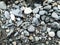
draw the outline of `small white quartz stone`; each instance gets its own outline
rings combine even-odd
[[[58,9],[60,9],[60,5],[58,5]]]
[[[48,33],[50,37],[54,37],[55,35],[56,34],[52,31]]]
[[[25,8],[24,11],[25,14],[29,14],[33,11],[32,10],[29,6],[29,8]]]
[[[15,18],[14,14],[11,14],[10,16],[12,21],[13,19],[15,22]]]

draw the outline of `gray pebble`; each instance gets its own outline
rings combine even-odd
[[[57,13],[53,12],[51,16],[56,19],[59,19],[59,15],[58,17]]]
[[[9,12],[7,11],[5,11],[4,14],[7,19],[11,18],[10,17]]]
[[[41,15],[43,15],[47,13],[47,12],[43,10],[38,13]]]
[[[6,4],[2,1],[0,1],[0,9],[6,9]]]
[[[33,13],[38,13],[39,9],[40,8],[35,8],[34,10],[33,8]]]
[[[35,27],[32,25],[31,24],[28,28],[29,33],[30,32],[34,32],[35,31]]]
[[[45,9],[51,9],[51,5],[48,5],[43,8]]]
[[[39,23],[38,19],[34,17],[32,21],[32,23],[36,25],[37,27],[39,24]]]

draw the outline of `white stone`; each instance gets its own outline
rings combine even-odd
[[[58,9],[60,9],[60,5],[58,5]]]
[[[50,37],[54,37],[55,35],[56,34],[52,31],[48,33]]]
[[[25,14],[29,14],[33,11],[32,10],[29,6],[28,8],[25,8],[24,11]]]
[[[6,4],[2,1],[0,1],[0,9],[6,9]]]
[[[53,0],[47,0],[49,4],[50,3],[54,1]]]
[[[15,21],[15,18],[14,14],[11,14],[11,16],[10,14],[11,20]]]
[[[59,16],[54,12],[53,11],[52,16],[53,18],[58,19],[59,19]]]

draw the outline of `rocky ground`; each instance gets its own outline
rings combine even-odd
[[[42,3],[41,2],[39,3],[33,2],[35,3],[32,2],[31,4],[29,0],[29,4],[27,0],[27,2],[23,0],[19,0],[17,1],[12,2],[14,3],[10,3],[6,5],[7,4],[3,1],[0,1],[0,45],[60,45],[60,1],[55,2],[54,0],[47,0]]]

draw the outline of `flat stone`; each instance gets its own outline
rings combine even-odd
[[[35,27],[32,25],[31,24],[28,28],[29,33],[30,32],[34,32],[35,31]]]
[[[35,8],[34,10],[33,8],[33,13],[38,13],[39,9],[40,8]]]
[[[12,14],[16,15],[20,15],[18,14],[21,13],[20,9],[11,9],[10,13],[11,11],[12,13]]]
[[[54,1],[53,0],[47,0],[49,4],[50,3]]]
[[[6,9],[6,4],[2,1],[0,1],[0,9]]]
[[[41,15],[43,15],[47,13],[47,12],[43,10],[38,13]]]
[[[24,11],[25,14],[29,14],[33,11],[32,10],[29,6],[28,8],[25,8]]]
[[[59,19],[59,17],[54,11],[51,16],[56,19]]]
[[[7,19],[11,18],[10,17],[9,12],[7,11],[5,11],[4,14]]]
[[[45,9],[51,9],[51,5],[48,5],[43,8]]]

